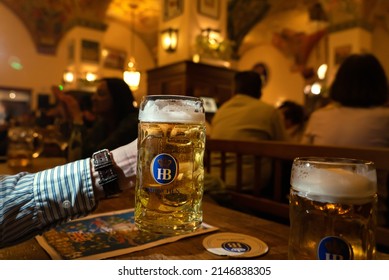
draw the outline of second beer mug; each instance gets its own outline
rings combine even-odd
[[[377,197],[376,171],[372,162],[359,160],[332,158],[296,158],[293,163],[291,179],[290,202],[290,224],[289,259],[375,259],[375,236]]]
[[[184,96],[152,95],[144,97],[140,107],[139,118],[138,149],[138,164],[135,200],[135,223],[140,230],[171,235],[175,235],[194,231],[202,224],[202,211],[201,204],[202,200],[204,175],[203,160],[205,144],[205,117],[203,105],[201,99]]]

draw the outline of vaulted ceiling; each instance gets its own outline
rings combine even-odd
[[[389,1],[385,0],[228,0],[228,36],[237,43],[236,53],[242,53],[254,46],[269,40],[274,32],[279,32],[286,28],[299,32],[311,33],[329,24],[333,24],[340,20],[358,20],[362,18],[373,24],[379,24],[388,29]],[[155,50],[157,45],[159,16],[161,16],[161,4],[164,1],[156,0],[24,0],[0,0],[8,7],[24,22],[36,44],[41,52],[54,53],[56,46],[66,32],[75,25],[82,25],[104,29],[108,21],[115,21],[135,30],[150,50]]]

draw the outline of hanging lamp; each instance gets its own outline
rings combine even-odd
[[[133,55],[134,51],[134,11],[137,7],[137,5],[135,4],[131,4],[131,21],[132,25],[131,42],[131,56],[127,65],[127,69],[124,71],[123,76],[124,81],[128,84],[131,90],[137,90],[139,86],[140,80],[140,72],[136,70],[136,64],[135,59]]]

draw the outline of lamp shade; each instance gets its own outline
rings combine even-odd
[[[123,76],[124,81],[128,84],[131,90],[137,90],[139,86],[140,80],[140,72],[135,70],[130,70],[132,69],[124,71]]]

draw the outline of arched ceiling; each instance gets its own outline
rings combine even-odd
[[[329,24],[335,24],[341,20],[357,20],[361,18],[367,19],[371,24],[381,24],[388,29],[389,1],[385,0],[228,0],[228,29],[229,37],[237,43],[236,54],[241,54],[255,46],[271,40],[271,36],[276,32],[280,32],[285,28],[299,32],[311,33]],[[157,43],[159,18],[161,13],[161,0],[38,0],[0,0],[24,22],[37,46],[39,51],[54,54],[56,46],[64,34],[76,24],[104,29],[109,21],[115,21],[135,30],[152,53],[155,53]],[[319,3],[327,16],[326,20],[315,20],[312,14],[312,8]]]

